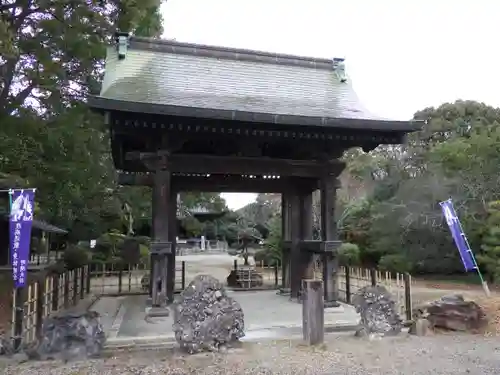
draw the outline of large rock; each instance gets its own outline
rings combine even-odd
[[[244,314],[238,302],[227,296],[226,292],[222,283],[214,277],[207,275],[200,275],[195,277],[182,293],[177,297],[173,307],[174,315],[174,321],[173,328],[176,339],[182,349],[190,353],[197,353],[205,350],[214,351],[227,346],[244,336]]]
[[[31,355],[43,360],[52,359],[61,359],[65,361],[74,360],[83,360],[99,356],[104,346],[106,339],[99,317],[98,313],[94,311],[86,311],[84,312],[65,312],[52,316],[46,318],[43,323],[40,342]]]
[[[0,355],[10,355],[14,354],[14,349],[11,340],[4,334],[0,334]]]
[[[423,318],[428,320],[433,328],[434,327],[457,331],[472,331],[481,328],[486,322],[486,317],[484,312],[479,305],[472,301],[467,301],[460,295],[445,296],[438,300],[426,303],[414,309],[413,314],[414,318],[419,319]]]
[[[396,335],[401,332],[402,326],[402,321],[397,311],[396,304],[391,295],[384,286],[368,286],[359,289],[353,298],[353,303],[361,318],[360,322],[360,326],[357,334],[362,336],[361,332],[368,335],[374,334],[383,336],[388,335]]]

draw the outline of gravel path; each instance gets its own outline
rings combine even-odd
[[[245,343],[242,348],[232,350],[225,354],[202,354],[189,356],[165,350],[130,353],[114,353],[114,357],[84,362],[77,362],[64,365],[59,362],[29,363],[0,369],[0,373],[7,375],[95,375],[124,375],[169,374],[173,375],[192,374],[223,375],[243,374],[276,375],[280,374],[351,375],[431,374],[448,375],[459,375],[464,374],[477,375],[500,374],[500,339],[466,335],[444,335],[428,337],[414,337],[406,335],[374,341],[355,338],[350,335],[328,335],[326,344],[320,347],[312,348],[303,345],[298,341],[280,341],[260,343]]]

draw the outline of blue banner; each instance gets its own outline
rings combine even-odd
[[[450,229],[452,236],[457,247],[463,264],[466,271],[471,271],[477,269],[476,263],[471,249],[470,248],[467,238],[463,232],[462,227],[460,223],[452,203],[451,199],[440,203],[441,208],[446,221]]]
[[[10,191],[11,196],[10,221],[10,249],[14,286],[18,288],[26,286],[30,249],[31,233],[34,210],[34,201],[35,189],[28,190],[14,190]]]

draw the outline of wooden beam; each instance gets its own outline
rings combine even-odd
[[[236,175],[222,175],[196,176],[174,175],[172,179],[172,188],[176,191],[222,192],[244,192],[267,193],[280,193],[290,188],[290,181],[285,178],[264,178],[260,177],[252,178],[244,177]],[[154,173],[145,174],[140,174],[119,172],[118,177],[118,184],[122,185],[145,186],[153,186],[154,177]],[[319,188],[319,183],[317,179],[309,178],[304,178],[299,181],[304,191],[313,191]]]
[[[161,150],[153,153],[131,152],[127,152],[125,156],[126,160],[137,161],[142,161],[148,169],[152,171],[158,169],[166,168],[173,173],[196,174],[227,174],[250,175],[267,175],[303,177],[318,177],[323,176],[326,172],[340,174],[346,164],[338,160],[333,160],[328,162],[312,160],[296,160],[250,157],[231,157],[206,155],[176,154],[168,156],[168,152]]]
[[[303,252],[318,253],[316,254],[323,253],[331,253],[336,254],[339,248],[342,243],[341,241],[333,241],[311,240],[301,240],[299,243],[300,251]],[[291,248],[291,243],[283,243],[286,248]]]

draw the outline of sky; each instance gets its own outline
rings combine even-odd
[[[460,99],[481,101],[500,108],[500,51],[498,39],[500,32],[500,1],[490,0],[306,0],[169,0],[162,7],[164,22],[164,37],[179,41],[327,58],[345,57],[347,73],[363,105],[374,114],[396,120],[410,119],[417,110]],[[230,209],[237,209],[253,201],[256,194],[223,194]]]

